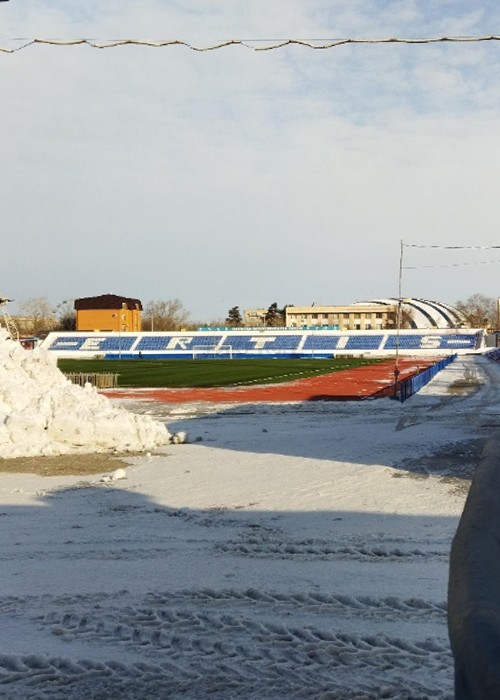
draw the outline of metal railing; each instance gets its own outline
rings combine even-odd
[[[399,392],[396,393],[396,397],[402,402],[405,401],[416,393],[422,388],[443,369],[457,358],[457,354],[453,354],[435,363],[435,364],[419,373],[400,382],[399,388]]]
[[[89,383],[97,388],[113,388],[117,387],[119,374],[115,373],[78,373],[72,372],[70,373],[65,373],[66,378],[68,379],[73,383],[81,386],[85,386],[85,384]]]

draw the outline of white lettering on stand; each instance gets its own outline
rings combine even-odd
[[[101,343],[106,341],[108,339],[104,337],[89,337],[81,344],[80,350],[101,350]]]
[[[442,337],[440,334],[435,336],[426,336],[422,337],[420,347],[427,349],[435,349],[439,348],[441,344]]]
[[[255,344],[254,347],[255,350],[260,350],[265,348],[265,344],[267,343],[274,342],[276,341],[276,337],[270,336],[268,337],[251,337],[249,340]]]
[[[187,346],[193,341],[193,337],[186,337],[188,338],[180,337],[171,338],[166,347],[169,350],[178,349],[187,350],[188,348]]]

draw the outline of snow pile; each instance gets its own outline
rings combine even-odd
[[[128,451],[144,451],[170,442],[171,437],[166,426],[146,416],[135,415],[122,408],[114,406],[93,387],[89,385],[82,387],[72,384],[58,369],[53,358],[42,350],[27,351],[9,338],[6,330],[0,327],[0,458],[63,454],[79,452],[103,452],[111,450]]]

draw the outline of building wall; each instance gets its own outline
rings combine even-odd
[[[338,306],[286,306],[286,327],[319,326],[336,326],[341,330],[379,330],[394,326],[394,319],[397,310],[395,306],[382,306],[378,304],[354,304],[356,305]]]
[[[127,309],[125,303],[121,309],[76,309],[76,331],[115,331],[120,332],[137,331],[141,331],[141,313],[140,309]]]
[[[142,304],[139,299],[109,294],[105,294],[97,296],[75,299],[74,307],[76,314],[76,331],[115,331],[120,333],[129,331],[134,332],[141,330],[141,320]]]
[[[268,310],[267,308],[258,308],[256,309],[248,309],[243,312],[243,324],[248,327],[265,326],[265,316]]]

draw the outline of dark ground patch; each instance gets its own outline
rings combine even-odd
[[[414,478],[425,478],[432,475],[441,477],[443,482],[450,484],[461,492],[467,493],[483,450],[485,439],[473,439],[458,443],[451,443],[440,448],[427,455],[415,458],[408,458],[399,463],[397,467],[405,471]],[[396,476],[404,476],[403,472]]]
[[[47,456],[24,457],[8,459],[0,459],[0,472],[7,473],[30,473],[42,476],[86,475],[104,473],[128,466],[127,462],[119,454],[93,453],[91,454]]]

